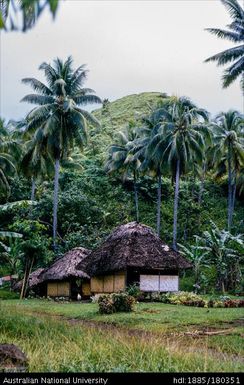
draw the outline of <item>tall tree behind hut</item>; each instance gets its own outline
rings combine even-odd
[[[93,115],[78,106],[94,103],[101,103],[101,99],[95,95],[93,90],[82,87],[87,76],[87,71],[84,65],[82,65],[73,71],[72,58],[70,55],[65,62],[58,58],[54,60],[53,65],[43,62],[39,68],[43,71],[47,81],[47,85],[34,78],[26,78],[22,80],[24,84],[30,85],[37,93],[25,96],[21,101],[39,105],[27,115],[28,124],[26,128],[26,132],[33,133],[39,142],[46,142],[48,151],[54,160],[54,170],[55,168],[54,183],[53,212],[53,247],[56,252],[57,246],[57,227],[58,197],[60,166],[60,161],[67,158],[76,144],[82,151],[87,139],[87,122],[96,125],[100,124]]]

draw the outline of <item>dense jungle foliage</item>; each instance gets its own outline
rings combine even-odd
[[[100,122],[100,127],[90,127],[88,142],[82,153],[77,147],[67,162],[62,165],[59,183],[58,227],[57,231],[58,247],[56,254],[60,254],[76,246],[81,246],[92,249],[117,225],[135,220],[136,216],[134,201],[134,184],[131,175],[122,175],[118,173],[107,173],[105,168],[109,147],[113,143],[117,141],[119,132],[139,124],[141,117],[150,114],[165,98],[165,94],[153,93],[145,93],[137,95],[131,95],[113,102],[105,101],[103,107],[94,111],[94,115]],[[51,221],[53,206],[53,172],[44,180],[37,181],[35,197],[36,201],[32,208],[27,203],[6,205],[6,195],[2,194],[0,203],[6,207],[0,210],[1,229],[24,234],[24,238],[11,238],[8,245],[11,249],[2,259],[0,274],[18,273],[22,276],[25,264],[21,262],[20,255],[25,253],[35,255],[32,268],[46,265],[55,258],[52,245],[52,225]],[[227,229],[227,206],[228,186],[226,172],[217,179],[215,170],[210,170],[207,174],[200,204],[198,199],[201,188],[201,180],[191,170],[181,177],[179,196],[178,225],[178,243],[186,246],[195,244],[195,235],[202,236],[204,231],[211,229],[212,222],[221,229]],[[156,229],[157,178],[147,173],[140,173],[137,183],[140,221]],[[174,183],[169,173],[162,172],[161,237],[168,244],[172,245],[174,201]],[[20,173],[10,178],[10,193],[7,202],[30,201],[32,187],[31,178]],[[233,234],[243,233],[244,227],[243,191],[238,188],[233,219]],[[201,275],[202,287],[214,289],[216,271],[203,265]],[[194,283],[193,273],[189,272],[182,282],[183,288],[191,290]]]

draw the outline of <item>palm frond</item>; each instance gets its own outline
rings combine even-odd
[[[51,96],[52,94],[52,92],[45,84],[38,80],[34,78],[23,78],[22,81],[22,83],[32,86],[30,87],[35,91],[37,91],[46,96]]]

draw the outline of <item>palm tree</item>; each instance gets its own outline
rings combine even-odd
[[[4,121],[0,118],[0,190],[6,191],[7,198],[10,194],[10,189],[9,180],[16,172],[16,160],[19,158],[21,150],[19,149],[21,148],[20,144],[16,138],[14,137],[14,133],[9,130],[7,125],[5,127]]]
[[[109,149],[109,154],[107,162],[105,166],[105,170],[109,173],[118,172],[122,174],[124,179],[129,178],[127,177],[132,176],[133,180],[134,188],[135,210],[136,216],[136,221],[139,222],[139,215],[138,192],[138,185],[137,185],[139,173],[139,168],[141,164],[139,157],[134,157],[134,143],[138,136],[137,130],[134,125],[130,125],[128,129],[118,133],[118,140],[117,144],[111,145]]]
[[[53,160],[47,150],[46,142],[40,142],[34,139],[32,140],[28,140],[25,144],[25,150],[19,168],[22,174],[27,178],[31,178],[32,185],[31,192],[31,201],[33,202],[35,199],[36,182],[43,179],[48,178],[53,174]]]
[[[226,8],[232,19],[231,24],[227,25],[228,29],[229,30],[225,30],[216,28],[207,28],[206,30],[213,34],[222,39],[226,39],[234,43],[240,44],[236,46],[231,48],[230,48],[212,56],[205,60],[205,62],[216,61],[218,66],[224,65],[228,63],[233,63],[224,71],[223,80],[223,87],[226,88],[231,84],[241,75],[241,86],[244,93],[244,27],[244,10],[237,0],[220,0]]]
[[[204,142],[204,135],[208,134],[207,126],[201,122],[201,119],[206,122],[208,118],[208,113],[204,110],[199,108],[191,101],[187,97],[182,97],[177,100],[170,103],[161,112],[161,124],[157,134],[155,135],[154,140],[157,144],[154,151],[155,155],[167,161],[175,181],[174,206],[173,235],[173,248],[177,251],[177,226],[178,208],[180,179],[180,175],[184,173],[190,167],[193,162],[201,163],[203,156]]]
[[[82,150],[87,138],[87,122],[92,124],[99,125],[98,121],[87,111],[78,106],[93,103],[101,103],[101,99],[95,95],[93,90],[82,87],[87,76],[87,71],[84,65],[79,66],[74,72],[72,65],[73,59],[71,56],[64,62],[58,58],[54,61],[53,66],[44,62],[40,67],[44,72],[47,81],[47,85],[34,78],[26,78],[22,80],[24,84],[30,85],[37,93],[31,94],[24,97],[22,101],[39,105],[31,111],[26,118],[28,122],[25,132],[34,133],[36,140],[40,143],[46,143],[48,151],[54,160],[55,175],[54,180],[53,219],[53,241],[54,249],[56,249],[57,221],[58,197],[58,191],[60,167],[60,161],[68,157],[71,149],[76,145]]]
[[[59,2],[58,0],[47,0],[44,2],[40,0],[19,0],[17,3],[16,0],[0,0],[0,29],[10,30],[14,30],[18,29],[19,25],[19,16],[21,16],[21,28],[23,32],[25,32],[33,27],[42,13],[45,8],[49,5],[50,11],[53,17],[55,16]]]
[[[227,112],[219,114],[212,125],[214,132],[214,156],[213,160],[217,168],[224,170],[226,169],[228,174],[228,217],[227,215],[228,230],[231,231],[233,213],[234,209],[236,190],[236,180],[238,172],[244,164],[244,141],[243,116],[237,111],[231,110]]]
[[[162,174],[166,169],[165,161],[162,156],[162,152],[156,150],[158,144],[157,139],[159,130],[161,126],[161,122],[163,118],[164,109],[160,108],[156,108],[149,116],[142,117],[143,126],[141,129],[141,139],[136,143],[136,153],[142,156],[143,162],[142,160],[141,170],[144,171],[148,170],[152,174],[156,176],[157,180],[157,199],[156,222],[156,230],[159,237],[161,232],[161,217],[162,195]]]

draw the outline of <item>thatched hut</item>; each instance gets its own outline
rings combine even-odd
[[[41,276],[42,281],[46,283],[47,287],[47,296],[52,297],[65,297],[69,298],[76,299],[78,294],[84,297],[90,296],[90,277],[85,271],[76,269],[77,265],[86,257],[89,255],[90,251],[82,247],[78,247],[71,250],[65,254],[60,258],[54,261],[52,265],[43,272]]]
[[[42,277],[42,273],[46,270],[43,268],[38,268],[30,274],[28,282],[28,290],[33,290],[37,294],[40,296],[46,296],[46,285],[47,284],[43,283]],[[13,290],[16,291],[21,291],[22,286],[23,284],[23,280],[18,281],[13,287]]]
[[[137,283],[142,291],[155,292],[159,292],[178,291],[179,285],[179,273],[180,269],[186,269],[192,266],[183,256],[166,245],[155,233],[150,227],[136,222],[132,222],[117,227],[112,233],[96,250],[92,252],[78,264],[78,269],[83,269],[91,276],[91,293],[97,293],[116,292],[124,289],[128,286]]]

